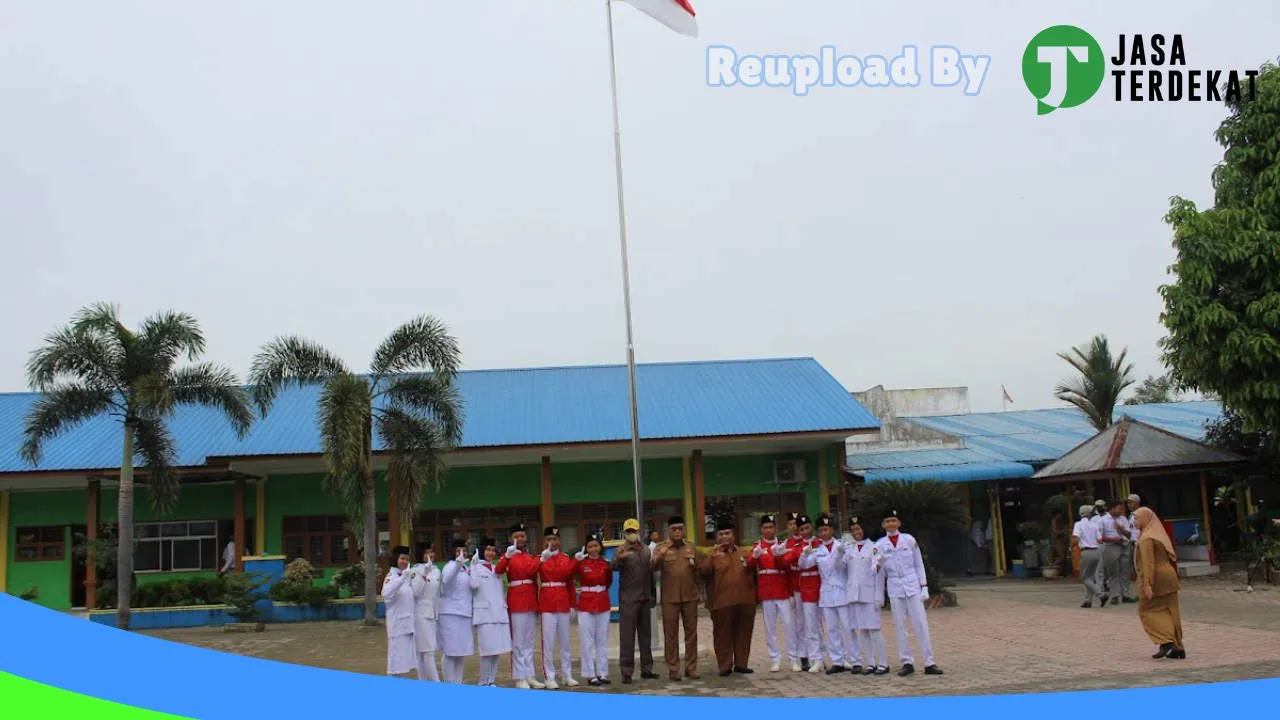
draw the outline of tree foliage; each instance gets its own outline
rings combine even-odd
[[[316,407],[326,471],[323,490],[343,503],[361,548],[364,571],[365,623],[376,623],[377,572],[374,461],[375,448],[388,459],[387,476],[402,526],[411,523],[426,489],[438,490],[444,480],[445,456],[462,440],[463,402],[454,382],[461,363],[461,350],[443,322],[431,316],[420,316],[398,327],[375,349],[369,374],[355,374],[340,359],[321,346],[296,336],[280,337],[267,343],[254,359],[250,372],[251,394],[265,416],[281,390],[289,386],[318,385],[322,388]]]
[[[1165,219],[1173,230],[1176,261],[1169,269],[1176,279],[1160,289],[1165,305],[1161,319],[1169,334],[1162,342],[1165,361],[1179,386],[1215,395],[1229,408],[1238,412],[1248,430],[1280,428],[1280,69],[1268,64],[1256,79],[1256,98],[1228,103],[1228,116],[1217,129],[1216,138],[1225,149],[1223,161],[1213,170],[1214,206],[1200,211],[1192,201],[1174,196]]]
[[[1177,389],[1170,374],[1166,373],[1158,376],[1149,376],[1139,383],[1130,397],[1124,401],[1124,405],[1132,405],[1152,403],[1166,403],[1178,401],[1181,394]]]
[[[230,369],[213,363],[196,363],[205,350],[205,338],[195,318],[185,313],[162,312],[144,320],[135,331],[125,326],[116,306],[102,302],[82,309],[69,324],[46,337],[44,344],[32,353],[27,368],[29,386],[41,395],[26,417],[21,457],[38,468],[45,443],[98,416],[114,417],[121,425],[122,451],[118,492],[117,626],[125,630],[129,627],[133,572],[134,465],[139,462],[146,469],[145,484],[153,508],[162,515],[173,508],[178,498],[177,447],[167,425],[179,405],[201,405],[221,412],[241,439],[247,434],[253,419],[247,396]],[[194,364],[178,366],[182,359]]]
[[[1118,355],[1113,356],[1108,339],[1103,335],[1096,335],[1087,347],[1079,348],[1058,355],[1076,371],[1078,375],[1058,385],[1055,391],[1056,397],[1075,406],[1082,411],[1097,430],[1102,431],[1111,425],[1115,408],[1124,390],[1133,384],[1132,374],[1133,366],[1126,362],[1127,350],[1121,350]]]

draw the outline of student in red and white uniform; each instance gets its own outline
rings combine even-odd
[[[610,563],[602,557],[603,545],[600,535],[591,534],[587,539],[584,550],[575,555],[578,565],[576,576],[578,583],[578,619],[580,642],[580,674],[591,686],[610,685],[608,661],[610,615],[612,607],[608,592],[614,577]]]
[[[785,557],[789,566],[795,569],[795,594],[797,610],[793,617],[793,625],[798,653],[792,654],[792,671],[821,672],[824,643],[821,633],[821,613],[819,605],[821,584],[820,572],[816,567],[809,569],[800,568],[800,559],[805,549],[816,548],[819,542],[813,535],[813,524],[807,515],[798,515],[797,520],[798,535],[787,541],[788,553]],[[800,654],[800,662],[798,669],[795,654]]]
[[[747,565],[756,572],[757,598],[763,609],[765,631],[772,672],[780,671],[781,655],[777,645],[777,626],[781,619],[784,643],[790,639],[792,620],[792,599],[785,557],[787,553],[786,545],[776,537],[776,521],[774,515],[764,515],[760,521],[761,540],[752,548]]]
[[[572,677],[570,639],[573,581],[578,565],[577,561],[560,551],[560,530],[552,525],[544,531],[545,548],[541,555],[541,565],[538,572],[540,583],[538,605],[542,623],[542,649],[544,661],[544,681],[547,689],[558,689],[555,659],[558,653],[560,662],[560,676],[566,687],[576,687],[579,683]]]
[[[509,611],[512,640],[512,677],[518,689],[541,689],[546,687],[534,678],[533,654],[536,637],[538,613],[538,593],[535,582],[541,562],[540,558],[529,553],[527,542],[527,527],[521,523],[510,527],[511,544],[496,565],[495,572],[500,575],[505,575],[507,580],[507,606]]]

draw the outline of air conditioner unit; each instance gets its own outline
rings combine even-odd
[[[803,459],[797,459],[793,460],[779,460],[774,462],[774,473],[773,482],[777,485],[803,485],[805,481],[805,465]]]

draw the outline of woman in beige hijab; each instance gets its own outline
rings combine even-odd
[[[1140,532],[1136,553],[1136,562],[1139,586],[1138,613],[1145,633],[1159,647],[1153,658],[1185,659],[1186,654],[1182,641],[1182,631],[1178,593],[1180,588],[1176,565],[1176,551],[1161,521],[1148,507],[1141,507],[1134,512],[1133,519],[1135,526]]]

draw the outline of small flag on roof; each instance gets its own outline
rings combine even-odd
[[[698,33],[697,23],[695,18],[696,14],[690,0],[622,0],[679,34],[690,37],[697,37]]]
[[[1003,398],[1005,402],[1011,403],[1015,402],[1012,397],[1011,397],[1003,385],[1002,384],[1002,388]]]

